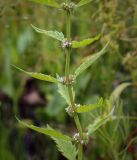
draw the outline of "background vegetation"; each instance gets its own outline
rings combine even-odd
[[[15,115],[26,121],[33,121],[36,125],[50,124],[56,128],[59,128],[65,132],[69,131],[73,134],[75,130],[72,122],[68,116],[64,111],[66,105],[58,95],[57,88],[53,85],[34,80],[30,78],[10,66],[13,64],[29,71],[36,71],[51,74],[50,73],[63,75],[64,70],[65,56],[62,51],[60,44],[53,40],[40,34],[34,32],[30,25],[33,24],[41,28],[63,31],[65,34],[65,18],[60,10],[56,10],[36,4],[26,0],[0,0],[0,89],[0,160],[45,160],[43,159],[52,160],[64,159],[57,151],[53,143],[49,139],[44,136],[26,129],[19,125],[15,119]],[[109,39],[112,39],[107,54],[85,72],[79,79],[76,88],[76,99],[79,103],[86,104],[96,102],[98,97],[108,98],[114,89],[122,82],[132,82],[133,86],[126,89],[123,93],[117,113],[120,116],[124,114],[128,116],[137,117],[137,31],[137,4],[136,0],[94,0],[93,2],[74,13],[72,27],[72,37],[77,40],[91,36],[91,37],[103,31],[103,35],[100,40],[89,47],[85,49],[74,50],[72,54],[72,69],[79,64],[81,59],[97,51],[104,46]],[[136,143],[137,135],[137,130],[136,121],[132,119],[117,120],[106,125],[94,134],[85,150],[86,155],[85,159],[106,160],[111,160],[119,158],[122,160],[137,160],[137,147]],[[86,114],[80,118],[83,126],[92,121],[93,116]],[[98,112],[93,114],[98,114]]]

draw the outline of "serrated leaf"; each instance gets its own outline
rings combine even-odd
[[[109,41],[102,50],[97,53],[90,56],[76,69],[75,73],[76,77],[79,75],[90,66],[101,56],[106,52],[106,49],[109,43]]]
[[[69,160],[76,160],[77,153],[76,148],[72,143],[73,142],[67,141],[65,141],[53,138],[55,142],[57,145],[58,150],[62,153],[62,155],[68,159]]]
[[[106,116],[101,116],[95,119],[95,121],[91,124],[89,125],[87,129],[88,129],[88,135],[91,135],[92,134],[102,126],[106,124],[110,119],[110,115]]]
[[[76,7],[80,7],[93,1],[94,0],[81,0],[76,6]]]
[[[72,143],[73,142],[69,141],[58,139],[54,137],[51,136],[51,137],[55,142],[57,145],[58,150],[62,153],[61,154],[69,160],[76,160],[77,153],[76,148]],[[49,129],[53,129],[49,126],[48,127]]]
[[[32,72],[28,72],[20,68],[13,65],[12,66],[21,71],[25,73],[34,78],[44,81],[46,81],[54,83],[58,83],[57,79],[49,75],[47,75],[40,73]]]
[[[63,85],[60,83],[58,83],[58,91],[62,97],[66,100],[67,104],[71,105],[69,104],[71,104],[69,96],[68,89],[65,85]],[[73,98],[75,97],[75,93],[74,92],[72,88]]]
[[[54,31],[48,31],[41,29],[38,28],[33,25],[31,25],[36,32],[41,33],[53,38],[58,40],[62,42],[65,40],[64,36],[62,32]]]
[[[24,126],[28,128],[43,134],[48,135],[48,136],[53,137],[59,140],[70,141],[71,141],[71,138],[69,136],[65,135],[60,132],[56,130],[51,128],[52,127],[48,128],[50,127],[45,128],[37,127],[33,125],[30,125],[22,121],[20,121],[17,117],[18,122]]]
[[[62,97],[66,100],[67,104],[70,104],[70,98],[69,100],[68,90],[66,86],[59,83],[58,84],[58,91]]]
[[[80,113],[89,112],[98,108],[102,106],[103,104],[103,100],[104,99],[100,98],[99,102],[95,104],[87,105],[80,105],[76,110],[77,113]]]
[[[21,121],[17,118],[16,118],[19,122],[19,123],[28,128],[43,134],[50,136],[55,142],[56,143],[59,150],[67,159],[68,157],[68,160],[76,160],[76,156],[77,154],[75,146],[73,145],[71,141],[72,141],[71,137],[67,136],[56,130],[52,128],[48,125],[47,128],[43,128],[37,127],[33,125],[30,125],[22,121]]]
[[[99,39],[101,35],[100,34],[94,37],[83,40],[78,42],[79,41],[72,41],[72,48],[78,48],[86,46],[93,43],[98,40],[99,40]]]
[[[123,83],[121,84],[117,87],[116,88],[112,93],[110,97],[110,101],[112,102],[116,101],[124,90],[125,89],[132,84],[130,83]]]
[[[57,8],[60,8],[60,5],[54,0],[30,0],[35,2],[38,3],[49,6]]]

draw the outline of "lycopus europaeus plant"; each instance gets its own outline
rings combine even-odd
[[[64,10],[64,14],[66,17],[66,36],[62,32],[40,29],[31,24],[33,29],[37,32],[50,37],[59,41],[62,47],[65,54],[66,61],[65,66],[64,77],[57,74],[53,78],[53,76],[35,72],[28,72],[21,69],[15,66],[18,69],[22,71],[32,77],[37,79],[54,83],[58,86],[58,90],[60,94],[66,102],[68,106],[65,110],[72,119],[73,119],[78,132],[71,136],[65,135],[59,131],[52,128],[51,126],[47,125],[47,127],[43,128],[32,125],[26,124],[25,122],[18,120],[21,124],[31,129],[43,134],[50,136],[55,142],[57,146],[59,151],[69,160],[84,160],[84,153],[83,146],[87,144],[90,136],[97,130],[104,125],[110,120],[115,119],[113,114],[115,109],[115,105],[114,105],[118,98],[120,94],[126,87],[130,85],[129,83],[125,83],[119,86],[113,93],[110,98],[106,100],[102,98],[98,99],[98,102],[94,104],[88,105],[77,104],[75,100],[75,92],[73,86],[78,83],[78,78],[82,73],[102,56],[105,54],[109,45],[109,42],[98,52],[89,56],[76,68],[74,72],[71,72],[71,52],[73,48],[77,49],[81,47],[86,47],[84,46],[90,45],[101,38],[101,34],[98,34],[97,36],[79,41],[75,41],[71,36],[72,24],[71,26],[72,21],[71,17],[73,16],[73,12],[80,8],[84,5],[88,4],[93,0],[82,0],[76,4],[70,1],[66,1],[60,4],[53,0],[32,0],[32,1],[45,5],[52,7],[55,9],[60,9]],[[82,127],[79,116],[85,113],[90,112],[104,106],[106,106],[104,110],[104,114],[99,116],[89,125],[84,128]]]

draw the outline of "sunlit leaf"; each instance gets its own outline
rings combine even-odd
[[[57,0],[30,0],[35,2],[38,3],[43,4],[49,6],[57,8],[60,8],[60,5],[55,1]]]
[[[98,40],[99,40],[99,39],[101,35],[100,34],[94,37],[83,40],[78,42],[79,41],[72,41],[72,48],[78,48],[86,46],[93,43]]]
[[[38,28],[33,25],[31,25],[36,32],[41,33],[53,38],[58,40],[62,42],[65,40],[64,36],[62,32],[54,31],[48,31],[41,29]]]
[[[85,70],[89,67],[101,56],[106,52],[106,49],[109,43],[109,41],[102,50],[97,53],[90,56],[76,69],[75,73],[76,77],[79,75]]]
[[[95,104],[87,105],[79,105],[81,106],[77,107],[76,112],[78,113],[82,113],[91,111],[96,109],[102,106],[103,104],[103,100],[104,99],[100,98],[99,102]]]
[[[57,83],[58,82],[57,79],[49,75],[41,74],[43,73],[29,72],[25,71],[22,69],[13,65],[12,66],[21,71],[25,73],[34,78],[44,81],[52,82],[53,83]]]
[[[117,100],[121,94],[127,87],[131,85],[131,83],[123,83],[121,84],[117,87],[116,88],[112,93],[110,97],[110,101],[114,101],[113,102]]]
[[[111,110],[111,115],[113,115],[115,110],[116,110],[117,107],[119,107],[119,98],[121,94],[124,90],[125,89],[132,84],[130,83],[123,83],[121,84],[117,87],[116,88],[112,93],[110,96],[110,98],[105,101],[106,105],[107,112],[110,112]]]
[[[76,7],[80,7],[93,1],[94,0],[81,0],[76,6]]]
[[[65,135],[58,131],[50,127],[49,129],[49,127],[45,128],[37,127],[33,125],[30,125],[22,121],[20,121],[17,117],[18,122],[24,126],[28,128],[43,134],[47,135],[51,137],[53,137],[59,140],[70,141],[71,141],[71,138],[69,136]]]

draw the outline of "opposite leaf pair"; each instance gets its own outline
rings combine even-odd
[[[109,43],[107,43],[103,49],[97,53],[90,56],[76,69],[74,73],[75,77],[79,76],[79,75],[89,67],[101,56],[105,53],[106,53],[106,49]],[[30,72],[25,71],[22,69],[14,65],[12,65],[12,66],[21,71],[25,73],[34,78],[41,80],[50,82],[54,83],[58,83],[58,80],[52,76],[43,74],[42,73]]]
[[[58,3],[54,0],[30,0],[44,5],[45,5],[56,8],[59,8],[57,9],[61,8],[61,4]],[[74,6],[77,8],[80,7],[91,2],[92,1],[94,0],[82,0]]]
[[[53,38],[62,42],[62,44],[66,43],[67,41],[67,40],[64,36],[62,32],[54,31],[48,31],[41,29],[38,28],[33,25],[31,25],[36,32],[41,33]],[[74,48],[78,48],[86,46],[93,43],[98,40],[100,39],[101,35],[100,33],[99,35],[95,36],[96,37],[86,39],[79,42],[77,41],[72,41],[71,43],[71,47]]]

